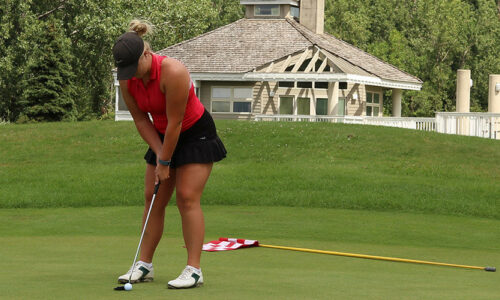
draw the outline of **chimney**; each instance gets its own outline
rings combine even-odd
[[[324,0],[300,0],[300,23],[312,31],[317,34],[324,34]]]

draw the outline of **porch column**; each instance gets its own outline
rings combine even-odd
[[[500,113],[500,90],[497,90],[497,86],[500,86],[500,74],[493,74],[489,75],[489,87],[488,108],[488,112],[491,113]]]
[[[471,79],[471,70],[459,69],[457,72],[456,95],[456,111],[460,113],[470,113],[470,89],[472,84]],[[457,134],[464,135],[469,135],[469,129],[470,121],[468,117],[457,116]]]
[[[457,76],[456,99],[456,111],[460,113],[470,113],[470,96],[471,78],[471,74],[470,70],[459,69],[457,72]]]
[[[327,115],[334,115],[334,116],[338,115],[338,101],[339,87],[339,83],[337,82],[329,82],[328,89],[328,100]]]
[[[401,117],[401,108],[402,94],[402,90],[400,89],[393,89],[392,92],[392,116],[395,117]]]

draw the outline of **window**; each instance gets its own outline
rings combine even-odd
[[[215,88],[215,86],[212,90],[212,98],[230,98],[231,96],[231,89],[229,88]]]
[[[315,82],[315,88],[318,89],[328,89],[328,82]]]
[[[345,97],[339,97],[338,100],[338,104],[337,115],[342,116],[346,115],[345,114],[346,107],[345,106]]]
[[[380,102],[381,97],[380,93],[370,92],[366,92],[366,116],[375,116],[375,117],[379,116],[379,114],[381,110],[381,100]]]
[[[278,82],[278,87],[282,87],[291,88],[295,87],[295,82],[289,81],[282,81]]]
[[[297,82],[297,87],[300,88],[312,88],[312,82]]]
[[[251,113],[251,107],[253,96],[253,87],[212,87],[211,113]]]
[[[300,115],[310,115],[310,99],[308,98],[298,98],[297,101],[297,114]]]
[[[279,114],[292,115],[293,113],[293,100],[294,100],[292,96],[282,96],[280,97],[279,110]]]
[[[291,13],[292,17],[297,18],[301,17],[300,16],[300,11],[299,7],[291,6]]]
[[[327,115],[328,103],[328,99],[324,98],[318,98],[316,101],[316,115]]]
[[[270,4],[272,5],[257,5],[255,6],[254,15],[257,16],[279,16],[280,14],[280,5],[276,5]]]

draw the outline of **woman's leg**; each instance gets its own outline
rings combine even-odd
[[[141,247],[140,260],[148,263],[152,263],[153,256],[156,248],[163,234],[164,225],[165,209],[172,195],[175,185],[175,170],[171,169],[169,179],[161,183],[151,211],[150,216]],[[155,170],[156,166],[147,164],[145,176],[145,204],[142,224],[144,225],[151,202],[154,191],[155,181]]]
[[[207,164],[189,164],[176,168],[176,198],[177,204],[182,220],[182,226],[184,239],[188,254],[187,264],[200,269],[200,260],[204,237],[205,230],[203,213],[200,204],[201,196],[212,169],[213,163]]]

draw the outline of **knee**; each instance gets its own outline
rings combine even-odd
[[[198,194],[188,190],[178,190],[176,194],[176,200],[178,208],[181,211],[190,211],[190,210],[198,208],[200,205],[199,196]]]

